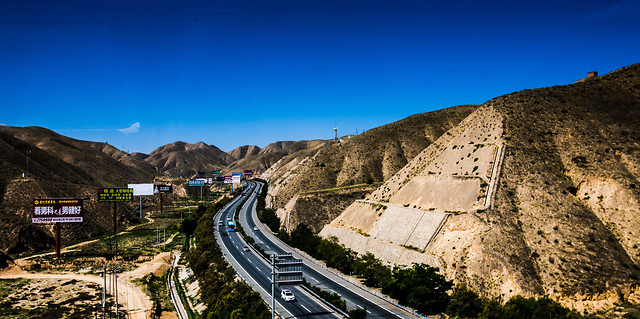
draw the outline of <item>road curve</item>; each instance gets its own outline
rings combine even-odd
[[[272,234],[265,225],[258,221],[256,209],[257,197],[262,188],[262,183],[250,182],[255,185],[256,192],[249,199],[240,212],[239,220],[246,233],[250,236],[266,251],[272,251],[277,253],[290,252],[294,255],[294,258],[303,259],[304,263],[303,272],[304,276],[308,282],[325,290],[339,294],[347,303],[347,309],[362,308],[367,308],[367,318],[425,318],[399,306],[380,296],[372,294],[369,290],[352,282],[328,269],[308,256],[288,246]],[[253,231],[254,227],[258,227],[259,231]]]

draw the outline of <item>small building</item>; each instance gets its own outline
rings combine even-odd
[[[596,71],[590,71],[592,72],[588,72],[588,77],[598,77],[598,72]]]

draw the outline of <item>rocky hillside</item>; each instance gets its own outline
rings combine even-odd
[[[201,142],[193,144],[178,141],[158,148],[151,152],[145,161],[153,166],[162,174],[172,177],[190,177],[200,171],[210,175],[212,171],[225,167],[236,160],[235,158],[215,146]]]
[[[133,182],[151,181],[155,170],[148,163],[104,143],[89,142],[72,139],[43,128],[35,127],[18,128],[0,125],[0,151],[3,155],[0,159],[0,218],[5,226],[0,231],[0,249],[10,253],[40,250],[51,246],[53,242],[50,231],[50,225],[32,225],[30,219],[32,207],[31,199],[35,197],[94,197],[98,187],[121,187]],[[64,225],[62,233],[66,239],[82,237],[101,232],[110,224],[109,208],[91,201],[85,204],[86,223],[71,223]],[[29,158],[29,176],[23,178],[21,173],[26,172],[27,151],[31,151]],[[123,213],[121,222],[125,222],[134,215]]]
[[[270,195],[267,200],[274,207],[280,208],[280,216],[284,217],[291,212],[292,217],[286,217],[295,221],[307,219],[292,210],[296,205],[297,193],[363,184],[370,185],[384,181],[392,176],[425,148],[448,130],[456,125],[478,107],[472,106],[458,106],[432,112],[413,115],[405,119],[373,129],[337,144],[332,143],[311,156],[279,167],[280,173],[271,176]],[[345,206],[345,202],[336,206],[321,205],[317,202],[314,206],[323,208],[314,214],[324,215],[309,226],[319,231],[324,224],[319,221],[334,219],[341,211],[336,208]],[[338,190],[344,198],[348,207],[353,197],[344,196],[344,190]],[[312,196],[322,203],[322,196]],[[354,198],[361,198],[363,194],[359,194]],[[330,191],[323,193],[329,195]],[[356,192],[362,191],[356,188]]]
[[[246,157],[246,156],[257,155],[261,150],[258,146],[252,145],[246,145],[235,148],[227,153],[237,160],[240,160]]]
[[[640,65],[633,65],[600,77],[569,85],[523,91],[499,97],[488,102],[434,143],[363,201],[355,202],[320,233],[325,236],[336,235],[348,246],[359,251],[371,250],[389,263],[426,262],[440,267],[447,277],[467,284],[487,295],[549,295],[582,312],[610,308],[622,298],[635,298],[640,272],[640,130]]]
[[[233,163],[225,169],[225,172],[241,171],[245,169],[252,170],[256,176],[269,171],[263,178],[269,179],[278,176],[278,172],[283,171],[276,168],[294,161],[310,156],[330,142],[323,140],[312,140],[310,141],[300,141],[296,142],[288,141],[271,143],[254,155],[249,155]]]

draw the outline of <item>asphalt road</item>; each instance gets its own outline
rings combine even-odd
[[[256,212],[257,194],[259,194],[262,184],[254,182],[250,182],[255,192],[252,192],[249,199],[240,212],[239,220],[241,225],[249,236],[253,237],[258,245],[268,252],[273,252],[278,254],[287,253],[293,253],[295,258],[303,259],[304,264],[303,269],[303,275],[308,282],[325,290],[339,294],[347,303],[347,309],[351,310],[357,307],[367,309],[367,318],[420,318],[420,317],[401,308],[386,300],[374,295],[350,282],[334,274],[323,267],[312,262],[305,256],[300,255],[270,233],[263,224],[258,221]],[[253,230],[257,225],[258,231]]]
[[[254,250],[243,251],[244,242],[238,232],[228,232],[226,225],[227,218],[232,216],[245,197],[240,196],[222,209],[214,218],[214,232],[226,259],[251,287],[260,293],[263,298],[270,304],[271,284],[271,265]],[[321,301],[315,298],[302,288],[295,286],[275,287],[276,302],[276,312],[284,318],[341,318]],[[283,288],[291,289],[297,300],[293,302],[286,302],[279,297]],[[256,185],[251,185],[245,192],[246,197]],[[222,225],[218,224],[222,220]]]

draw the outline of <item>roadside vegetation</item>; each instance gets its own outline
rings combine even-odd
[[[277,233],[280,227],[280,220],[276,214],[275,210],[266,208],[265,201],[268,190],[268,183],[261,179],[253,179],[262,183],[263,187],[261,192],[258,197],[256,210],[259,220],[266,225],[272,232]]]
[[[202,318],[270,318],[270,311],[264,303],[257,292],[253,291],[247,284],[237,279],[235,272],[224,259],[221,251],[215,240],[212,230],[214,228],[213,218],[217,211],[230,201],[225,199],[214,204],[209,204],[204,212],[200,213],[200,209],[194,217],[198,221],[197,226],[193,234],[195,238],[195,247],[190,248],[186,258],[200,285],[204,289],[200,290],[201,297],[207,308],[202,314]]]
[[[325,239],[312,232],[306,225],[300,224],[290,235],[280,231],[279,237],[289,244],[304,251],[316,259],[323,260],[328,267],[335,268],[343,273],[358,276],[366,286],[381,289],[382,293],[398,301],[401,305],[409,307],[424,315],[432,315],[444,313],[454,318],[479,318],[483,319],[522,318],[584,318],[581,315],[546,297],[538,298],[525,298],[521,296],[514,296],[505,303],[499,298],[482,298],[475,292],[463,285],[454,286],[452,281],[447,280],[438,273],[438,269],[425,264],[415,264],[411,267],[389,267],[371,253],[361,255],[339,243],[336,237]]]
[[[438,273],[439,269],[425,264],[414,264],[410,267],[389,267],[369,252],[361,255],[339,243],[337,237],[323,238],[316,234],[306,224],[300,224],[289,234],[282,228],[277,233],[278,237],[286,243],[307,253],[313,258],[324,261],[327,266],[349,275],[356,275],[366,286],[380,289],[382,293],[396,300],[402,305],[414,309],[424,315],[446,314],[454,318],[480,318],[484,319],[521,318],[583,318],[580,314],[562,306],[558,303],[546,297],[538,298],[525,298],[521,296],[514,296],[505,303],[501,298],[484,298],[464,285],[455,285]],[[267,188],[265,184],[258,200],[258,212],[266,211],[264,199]],[[350,317],[366,318],[366,311],[355,309],[349,312]],[[340,305],[340,300],[333,305]]]

